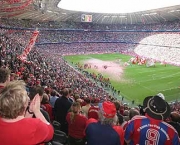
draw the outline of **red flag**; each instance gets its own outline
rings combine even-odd
[[[37,37],[39,33],[39,31],[35,30],[32,35],[28,44],[21,55],[20,55],[17,57],[21,60],[26,60],[27,56],[33,47],[37,38]]]

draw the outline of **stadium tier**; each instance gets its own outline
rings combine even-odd
[[[135,16],[130,20],[130,14],[118,16],[121,20],[114,21],[115,15],[110,23],[101,19],[101,15],[91,13],[79,12],[73,15],[73,11],[63,10],[58,11],[47,9],[47,5],[53,4],[46,1],[16,0],[0,1],[1,6],[0,11],[0,126],[2,134],[0,134],[0,144],[7,145],[15,145],[24,144],[35,145],[109,145],[137,144],[148,145],[176,145],[180,144],[179,140],[180,130],[180,102],[179,97],[180,93],[180,20],[175,16],[170,20],[169,12],[179,15],[178,6],[173,8],[159,9],[159,13],[157,17],[155,11],[150,11],[142,12],[143,19],[139,20],[140,16],[135,21]],[[39,21],[39,14],[34,15],[34,19],[24,19],[24,15],[30,18],[30,15],[37,13],[43,14],[42,21]],[[103,14],[104,19],[111,18],[110,14]],[[167,14],[163,17],[162,13],[168,10]],[[61,13],[61,22],[57,17]],[[49,16],[53,16],[52,20],[47,20]],[[147,22],[148,18],[152,18],[151,22]],[[72,19],[68,19],[71,12]],[[52,13],[53,15],[46,15],[46,13]],[[32,6],[35,12],[31,12]],[[97,20],[98,15],[101,22]],[[9,134],[13,139],[9,139]],[[19,133],[17,136],[17,129]],[[18,135],[22,136],[20,139]]]

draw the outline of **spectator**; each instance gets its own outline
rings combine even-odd
[[[131,108],[129,111],[129,120],[124,121],[122,125],[121,125],[123,128],[125,130],[130,121],[134,116],[139,115],[140,115],[139,110],[135,109],[136,108]]]
[[[40,98],[40,105],[43,97],[44,90],[43,87],[37,86],[36,86],[30,89],[29,97],[31,102],[34,98],[36,94],[39,94]],[[52,122],[50,121],[50,117],[48,113],[49,112],[47,112],[42,108],[40,106],[40,110],[41,112],[48,122]],[[33,117],[35,117],[34,114]]]
[[[0,93],[1,91],[10,80],[10,70],[5,68],[0,68]]]
[[[55,103],[54,110],[55,116],[55,120],[59,122],[61,125],[61,130],[67,134],[68,134],[68,124],[66,120],[66,117],[69,110],[71,106],[72,102],[71,101],[70,102],[68,98],[69,96],[69,90],[66,88],[65,87],[62,91],[62,97],[57,99]]]
[[[44,142],[46,142],[52,139],[53,135],[53,127],[46,120],[40,111],[40,96],[36,95],[30,104],[31,111],[33,112],[36,117],[37,118],[25,118],[27,117],[31,117],[32,115],[33,114],[29,114],[26,110],[28,103],[29,99],[27,93],[25,89],[25,83],[21,81],[15,81],[11,82],[5,86],[1,93],[0,102],[0,129],[1,127],[0,140],[1,144],[6,145],[37,145],[44,145],[43,141]],[[26,113],[26,117],[24,117],[25,115]]]
[[[118,127],[117,122],[116,109],[114,103],[107,101],[102,103],[99,112],[99,121],[92,118],[87,121],[87,126],[85,131],[87,139],[87,145],[123,145],[124,141],[124,133],[123,129],[119,126]]]
[[[69,99],[71,102],[75,102],[76,101],[73,95],[73,91],[70,87],[69,89]]]
[[[129,116],[129,110],[124,110],[123,116],[124,120],[124,121],[128,121],[130,119]]]
[[[146,114],[144,115],[146,116],[139,116],[132,119],[126,128],[125,135],[125,140],[127,144],[147,144],[166,145],[164,144],[173,145],[179,145],[179,140],[178,135],[175,129],[170,125],[163,121],[164,120],[169,117],[170,113],[170,107],[168,103],[164,100],[158,96],[149,96],[144,99],[143,104],[144,110]]]
[[[178,133],[178,134],[180,138],[180,114],[179,113],[174,111],[175,112],[171,112],[170,118],[170,122],[167,122],[170,124],[175,128]]]
[[[15,80],[15,76],[16,74],[15,73],[11,73],[10,76],[10,81],[14,81]]]
[[[84,100],[86,104],[85,106],[82,106],[82,110],[85,116],[88,117],[88,113],[90,106],[91,108],[90,99],[88,97],[84,99]]]
[[[140,115],[139,110],[138,110],[135,108],[131,108],[129,112],[129,119],[131,120],[134,116],[139,115]]]
[[[119,101],[115,101],[113,102],[116,108],[116,114],[118,118],[118,122],[120,126],[124,121],[123,117],[120,113],[120,108],[121,106]]]
[[[53,109],[54,107],[54,105],[56,101],[57,98],[58,100],[58,97],[56,95],[56,91],[54,90],[52,90],[50,98],[50,103]]]
[[[97,120],[98,120],[99,116],[98,117],[99,106],[98,105],[100,100],[98,98],[94,98],[91,102],[94,104],[89,108],[88,113],[88,119],[93,118]]]
[[[50,101],[51,92],[50,88],[49,88],[46,86],[44,86],[45,93],[48,95],[48,100]]]
[[[87,118],[83,115],[80,113],[81,109],[81,106],[79,102],[74,102],[72,105],[72,112],[69,112],[66,117],[66,119],[68,123],[68,129],[69,141],[70,145],[85,145],[85,137],[84,132],[86,125]]]
[[[52,123],[54,119],[52,106],[51,106],[49,102],[49,98],[47,94],[45,92],[42,97],[43,97],[41,103],[41,108],[47,112],[50,118],[50,120]]]
[[[24,74],[22,78],[22,79],[26,84],[26,90],[29,95],[30,87],[28,84],[29,82],[29,78],[28,74]]]

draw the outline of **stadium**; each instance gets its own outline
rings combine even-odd
[[[50,97],[52,92],[56,92],[56,96],[61,97],[64,89],[68,87],[71,92],[69,99],[73,102],[81,102],[81,108],[88,98],[91,103],[101,103],[105,101],[109,101],[113,102],[118,101],[123,111],[122,116],[127,108],[137,107],[141,108],[143,104],[143,100],[148,96],[153,96],[158,95],[168,102],[172,110],[179,113],[180,77],[180,2],[175,0],[160,2],[155,1],[147,2],[140,0],[133,1],[124,0],[119,2],[115,0],[110,1],[60,0],[2,0],[0,3],[0,67],[11,69],[11,80],[24,80],[29,94],[32,88],[41,86]],[[61,144],[67,144],[61,140],[61,141],[54,139]],[[54,118],[50,116],[52,123]],[[54,104],[50,108],[54,108]]]

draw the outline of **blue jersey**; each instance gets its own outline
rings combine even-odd
[[[126,141],[130,141],[130,145],[178,145],[180,144],[178,135],[176,131],[172,126],[165,122],[160,120],[156,120],[149,117],[143,116],[135,116],[129,123],[125,131],[125,139]]]

